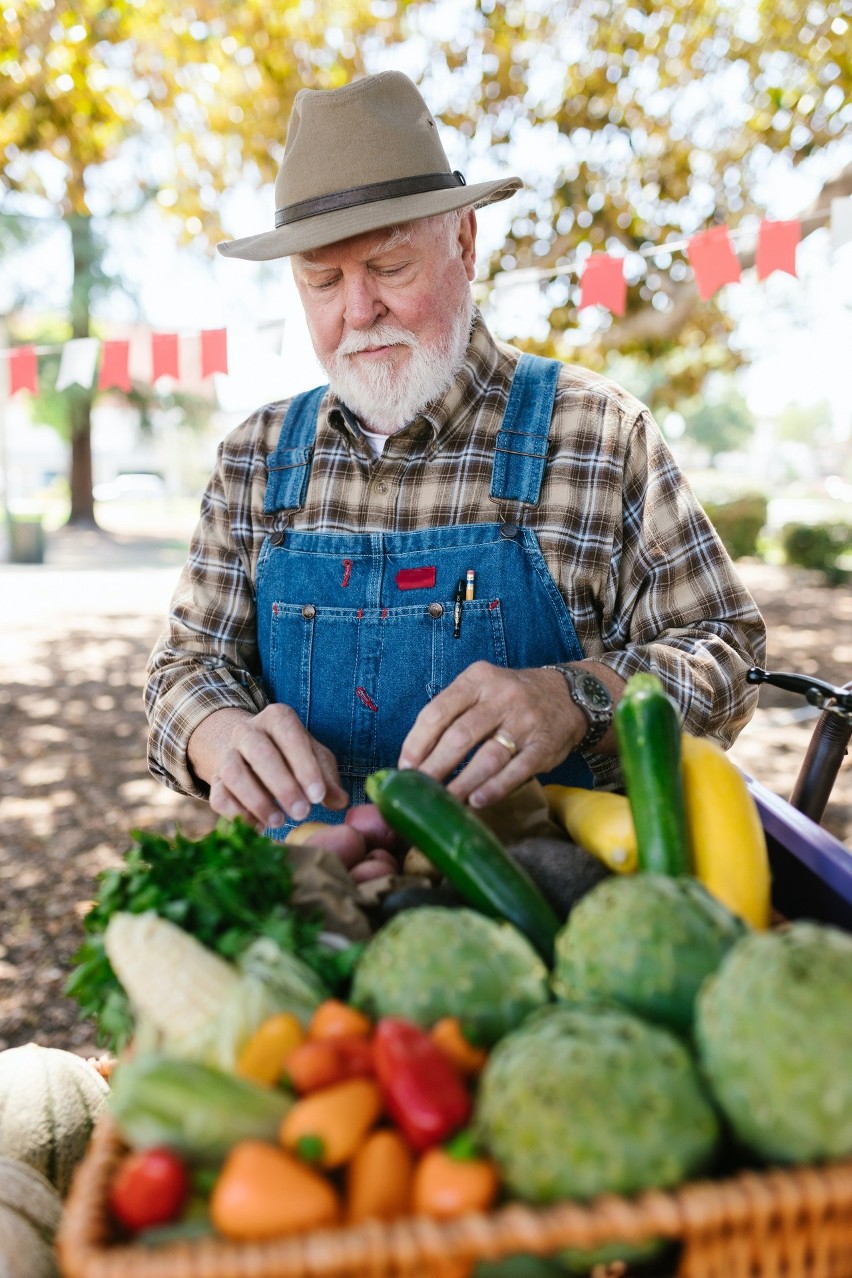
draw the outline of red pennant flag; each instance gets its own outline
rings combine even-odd
[[[202,379],[213,373],[218,372],[227,374],[228,370],[227,351],[227,334],[226,329],[201,331],[201,373]]]
[[[131,388],[129,373],[129,353],[130,343],[126,340],[103,341],[102,348],[102,356],[98,384],[98,389],[105,389],[111,387],[115,387],[128,392]]]
[[[599,252],[590,255],[584,268],[581,280],[581,293],[578,310],[590,305],[601,304],[617,315],[623,315],[625,311],[627,286],[624,276],[624,263],[622,258],[615,258]]]
[[[735,252],[726,226],[718,226],[692,237],[687,246],[687,255],[694,272],[697,287],[702,300],[707,300],[724,284],[740,281],[741,267]]]
[[[178,349],[178,335],[174,333],[152,334],[152,382],[156,382],[160,376],[171,376],[177,380],[179,376]]]
[[[756,253],[756,268],[758,277],[761,281],[777,270],[796,276],[796,248],[801,239],[801,224],[798,219],[786,221],[771,221],[765,220],[760,223]]]
[[[33,346],[20,346],[10,349],[9,354],[9,397],[13,396],[18,390],[27,389],[34,394],[38,394],[38,375],[36,354]]]

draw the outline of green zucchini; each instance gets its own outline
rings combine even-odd
[[[614,714],[614,724],[623,776],[637,838],[638,870],[676,876],[690,873],[685,803],[681,769],[681,728],[676,709],[656,675],[636,674],[629,679]]]
[[[554,940],[562,922],[524,869],[514,862],[490,829],[440,782],[419,771],[386,769],[372,773],[366,780],[367,795],[388,822],[433,862],[471,906],[490,916],[507,920],[524,933],[546,961],[552,962]]]

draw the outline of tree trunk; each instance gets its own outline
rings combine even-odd
[[[71,502],[68,523],[75,526],[96,527],[92,489],[93,481],[91,442],[91,417],[92,389],[74,385],[68,388],[71,449],[71,461],[69,481]],[[73,213],[67,219],[71,235],[73,259],[73,278],[71,304],[72,338],[83,338],[90,336],[90,302],[95,273],[99,258],[99,250],[94,235],[90,217]]]

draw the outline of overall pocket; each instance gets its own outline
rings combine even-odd
[[[464,603],[459,638],[453,636],[453,603],[448,601],[391,608],[358,610],[277,602],[272,605],[269,670],[265,671],[267,686],[275,701],[290,705],[311,734],[333,751],[342,773],[361,775],[380,767],[395,766],[403,742],[421,708],[474,661],[483,660],[505,667],[507,660],[501,608],[494,599]]]

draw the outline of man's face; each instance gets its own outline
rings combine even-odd
[[[371,232],[293,259],[294,275],[317,356],[329,375],[334,391],[373,428],[386,434],[402,426],[449,385],[460,366],[467,344],[471,314],[470,282],[474,276],[475,214],[466,210],[451,243],[446,225],[441,219],[420,219],[394,231]]]

